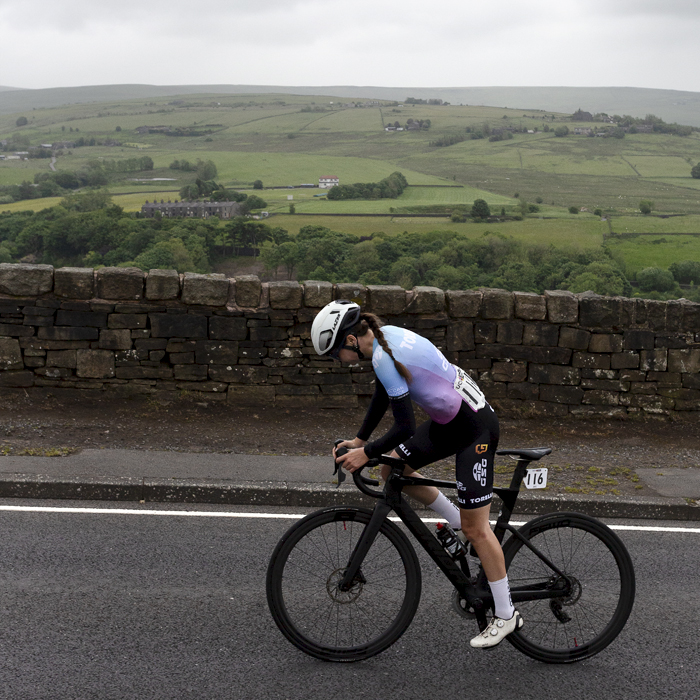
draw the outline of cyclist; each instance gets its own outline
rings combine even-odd
[[[311,337],[316,352],[344,362],[371,359],[377,380],[374,394],[362,425],[355,438],[338,444],[349,451],[338,459],[350,473],[364,466],[369,459],[387,453],[406,461],[406,475],[419,476],[414,470],[451,455],[455,455],[459,510],[434,486],[413,486],[405,489],[409,495],[432,509],[471,542],[479,555],[494,599],[494,617],[486,629],[469,642],[475,648],[493,647],[523,624],[521,615],[513,608],[502,549],[489,524],[489,514],[493,491],[493,462],[499,438],[499,424],[495,413],[476,384],[462,369],[451,364],[430,341],[406,329],[382,324],[377,316],[362,311],[358,304],[339,299],[327,305],[317,314],[312,325]],[[370,443],[370,437],[390,405],[395,422],[386,434]],[[429,420],[416,427],[412,399],[428,414]],[[384,465],[381,477],[387,478],[390,468]]]

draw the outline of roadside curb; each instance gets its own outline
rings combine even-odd
[[[371,505],[374,500],[361,494],[349,483],[338,488],[332,483],[317,483],[266,481],[249,481],[139,478],[131,477],[58,477],[30,474],[12,474],[0,479],[0,498],[53,499],[155,502],[164,503],[198,503],[247,506],[323,507],[337,505]],[[678,498],[632,498],[578,495],[533,495],[525,493],[520,496],[515,513],[538,514],[559,511],[581,512],[596,517],[691,521],[700,521],[700,502]],[[501,503],[496,499],[495,512]]]

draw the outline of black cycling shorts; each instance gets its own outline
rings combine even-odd
[[[429,420],[419,425],[414,435],[396,448],[398,454],[412,469],[417,469],[454,454],[456,458],[456,476],[458,491],[458,506],[463,509],[479,508],[490,503],[493,496],[494,460],[499,438],[499,424],[497,416],[488,403],[476,413],[463,402],[458,415],[445,425]]]

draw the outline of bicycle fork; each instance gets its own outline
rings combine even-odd
[[[345,572],[338,585],[339,589],[344,592],[350,590],[356,582],[360,573],[361,566],[364,559],[372,545],[383,523],[392,509],[389,505],[383,502],[378,502],[375,507],[369,523],[365,527],[351,555]]]

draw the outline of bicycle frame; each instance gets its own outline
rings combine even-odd
[[[402,489],[406,486],[434,486],[438,488],[457,489],[456,483],[432,479],[403,476],[404,463],[394,457],[382,456],[377,462],[389,465],[392,469],[382,492],[367,488],[367,484],[378,485],[378,482],[363,477],[358,470],[352,474],[359,491],[379,500],[368,523],[351,554],[343,577],[339,583],[340,590],[349,590],[360,576],[362,563],[384,521],[392,509],[474,612],[481,629],[487,625],[486,610],[494,604],[484,571],[480,568],[475,584],[471,579],[466,558],[462,559],[460,567],[450,556],[402,495]],[[521,535],[509,522],[529,460],[519,458],[509,487],[493,489],[503,502],[495,528],[495,534],[502,545],[506,530],[519,539],[559,577],[556,581],[511,588],[512,603],[541,599],[552,599],[568,596],[570,588],[567,577],[526,538]]]

